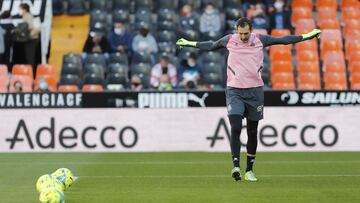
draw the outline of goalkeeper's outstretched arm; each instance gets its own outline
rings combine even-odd
[[[228,35],[214,42],[212,41],[205,41],[201,42],[193,41],[189,41],[185,39],[182,38],[177,41],[176,44],[177,46],[182,47],[193,47],[197,48],[201,50],[214,50],[222,48],[225,48],[230,38],[230,35]]]
[[[267,35],[260,35],[261,40],[264,46],[264,47],[273,45],[280,44],[284,45],[297,43],[302,41],[309,40],[315,38],[315,37],[320,38],[320,33],[322,32],[318,29],[314,29],[314,30],[308,33],[300,35],[292,35],[281,37],[275,37]]]

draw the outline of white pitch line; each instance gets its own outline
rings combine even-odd
[[[171,176],[158,176],[150,175],[148,176],[79,176],[80,179],[85,178],[96,179],[100,179],[105,178],[103,179],[110,178],[138,178],[136,179],[145,178],[175,178],[173,179],[180,178],[228,178],[231,176],[223,175],[211,175],[199,176],[193,175],[185,176],[187,175]],[[274,174],[272,175],[268,174],[264,174],[266,175],[258,175],[258,177],[292,177],[296,178],[309,177],[360,177],[360,174]]]
[[[102,162],[91,161],[87,162],[68,162],[64,161],[56,162],[1,162],[0,160],[0,165],[56,165],[60,164],[65,165],[196,165],[219,164],[227,164],[232,162],[230,161],[167,161],[153,161],[155,162],[148,161],[144,162],[140,161],[120,161],[116,162],[112,161],[106,162],[102,161]],[[320,160],[304,161],[268,161],[256,161],[257,164],[359,164],[360,161],[324,161]]]

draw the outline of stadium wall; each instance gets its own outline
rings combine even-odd
[[[0,113],[0,152],[153,152],[186,151],[229,152],[229,124],[227,120],[226,107],[210,107],[208,108],[155,109],[116,108],[96,109],[77,108],[73,109],[2,109]],[[259,151],[360,151],[360,135],[359,130],[360,108],[356,107],[266,107],[264,113],[265,119],[260,122],[259,131]],[[242,143],[246,143],[246,133],[245,128],[241,137]]]

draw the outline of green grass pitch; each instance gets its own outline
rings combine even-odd
[[[35,203],[38,199],[38,194],[35,189],[35,182],[40,175],[51,172],[60,167],[68,167],[79,178],[69,190],[65,192],[66,203],[123,203],[217,203],[232,202],[257,203],[276,202],[305,203],[360,202],[360,152],[314,153],[258,153],[254,169],[259,181],[255,183],[242,182],[234,182],[230,176],[232,166],[229,153],[47,153],[38,153],[0,154],[0,203]],[[241,167],[245,168],[245,154],[242,154]]]

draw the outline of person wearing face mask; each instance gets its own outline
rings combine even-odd
[[[181,12],[178,27],[178,32],[180,36],[184,36],[191,38],[195,38],[193,37],[198,36],[199,22],[199,18],[198,14],[193,11],[191,6],[188,4],[186,4],[182,7]]]
[[[132,37],[131,33],[127,32],[124,22],[115,22],[114,24],[114,28],[110,35],[109,36],[109,42],[113,52],[120,52],[129,54],[131,50],[132,41]]]
[[[143,53],[151,55],[154,60],[155,57],[154,55],[158,52],[158,48],[157,43],[154,37],[149,31],[149,25],[145,23],[142,23],[140,27],[139,32],[134,38],[132,43],[132,47],[134,52]]]
[[[199,82],[201,78],[201,70],[198,64],[197,65],[196,54],[192,52],[184,63],[183,66],[180,67],[179,72],[179,85],[187,89],[195,89],[199,83]]]
[[[160,59],[159,63],[153,66],[151,72],[150,85],[155,88],[158,88],[160,84],[162,74],[163,75],[168,75],[168,76],[170,80],[170,84],[174,87],[178,86],[177,85],[177,70],[174,64],[171,64],[168,57],[166,56],[162,56]]]
[[[292,35],[280,37],[274,37],[270,35],[257,34],[253,32],[252,23],[248,18],[240,18],[236,23],[236,33],[227,35],[223,37],[215,42],[211,41],[205,41],[201,42],[193,41],[189,41],[185,39],[179,39],[175,45],[182,47],[194,47],[204,51],[217,50],[225,47],[229,53],[227,60],[227,87],[225,91],[229,123],[231,128],[230,139],[231,156],[233,163],[233,168],[230,173],[232,178],[236,181],[241,180],[240,161],[240,135],[243,127],[242,120],[246,117],[247,141],[246,148],[247,154],[245,180],[253,182],[258,180],[253,171],[253,167],[256,155],[258,140],[257,138],[259,121],[263,119],[264,99],[264,92],[263,88],[264,84],[262,77],[263,63],[264,55],[263,57],[264,48],[272,45],[283,44],[283,45],[292,44],[320,37],[321,30],[315,29],[307,34],[297,35]]]
[[[253,29],[264,29],[268,30],[269,28],[269,20],[265,13],[264,9],[262,5],[263,4],[256,4],[254,14],[253,12],[253,17],[251,19],[253,23]]]
[[[283,0],[276,0],[273,5],[274,9],[272,9],[273,11],[269,14],[270,20],[270,28],[273,29],[287,29],[291,30],[292,29],[291,22],[290,13],[287,9]]]
[[[205,8],[204,13],[201,15],[200,20],[200,32],[203,36],[204,39],[211,39],[218,38],[222,31],[222,26],[221,17],[219,11],[218,11],[213,3],[208,3]]]

